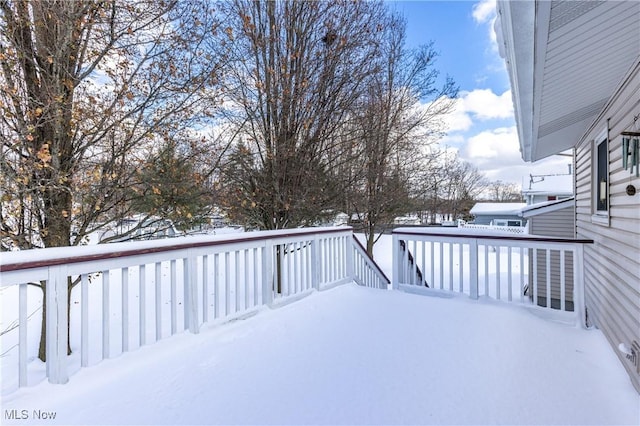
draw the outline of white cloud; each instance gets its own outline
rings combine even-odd
[[[448,134],[440,141],[440,145],[458,151],[461,158],[473,165],[490,180],[499,180],[519,184],[532,173],[562,173],[566,171],[566,158],[550,159],[540,164],[525,163],[521,157],[517,131],[514,118],[512,98],[510,89],[498,94],[484,83],[478,83],[478,88],[468,91],[460,92],[454,110],[446,119],[448,126]],[[473,5],[472,16],[478,26],[487,30],[485,57],[486,61],[484,74],[478,78],[486,80],[487,76],[499,73],[507,77],[504,61],[499,55],[494,26],[496,19],[496,0],[480,0]]]
[[[449,124],[448,134],[439,141],[439,146],[446,150],[459,153],[460,158],[472,164],[491,181],[500,180],[521,185],[523,181],[528,181],[530,174],[551,174],[566,173],[568,164],[572,159],[556,156],[534,163],[525,163],[521,157],[516,125],[510,125],[514,122],[511,95],[510,90],[498,95],[489,89],[479,89],[461,93],[454,110],[445,120]],[[496,123],[496,127],[490,127]]]
[[[483,0],[473,5],[472,15],[475,21],[479,24],[487,25],[487,28],[491,42],[491,49],[497,52],[497,44],[496,35],[494,29],[494,23],[496,19],[496,0]]]
[[[459,150],[461,158],[472,164],[491,181],[500,180],[506,182],[511,182],[520,185],[529,179],[529,175],[560,174],[566,173],[568,169],[567,165],[571,163],[572,159],[561,156],[553,156],[534,163],[527,163],[522,160],[519,150],[517,131],[515,126],[486,130],[466,139],[466,144]]]
[[[448,134],[440,140],[440,146],[458,152],[461,158],[473,165],[491,181],[500,180],[520,185],[524,180],[528,181],[530,174],[545,174],[566,173],[570,159],[563,157],[552,157],[536,163],[525,163],[521,157],[517,131],[514,118],[512,98],[510,89],[498,94],[489,88],[478,88],[473,90],[460,92],[454,110],[446,119],[448,126]],[[496,18],[496,0],[481,0],[474,4],[472,13],[474,21],[480,26],[487,29],[487,35],[485,57],[486,61],[483,79],[490,75],[500,73],[508,79],[504,62],[499,56],[494,25]],[[488,87],[483,83],[479,83],[478,87]]]
[[[471,117],[465,109],[464,104],[464,100],[460,98],[456,100],[454,108],[445,118],[445,123],[446,123],[448,132],[467,131],[472,127],[473,123]]]
[[[482,0],[473,6],[473,10],[472,15],[475,21],[481,24],[491,22],[495,18],[496,4],[496,0]]]
[[[467,144],[462,151],[464,158],[480,167],[487,166],[491,167],[497,163],[501,165],[505,163],[515,164],[522,161],[520,155],[516,126],[492,129],[484,131],[467,139]]]
[[[498,180],[515,183],[519,185],[527,185],[530,179],[530,175],[564,174],[568,172],[568,165],[572,163],[570,158],[559,156],[553,156],[534,163],[526,163],[521,160],[519,164],[506,165],[499,167],[483,170],[488,179],[493,181]]]
[[[464,111],[473,114],[473,116],[481,120],[496,119],[507,119],[513,117],[513,105],[510,91],[508,90],[500,95],[496,95],[491,89],[477,89],[470,92],[463,92],[461,97]]]
[[[455,149],[457,153],[458,150],[466,144],[466,140],[461,133],[455,133],[453,134],[448,134],[441,138],[438,142],[441,149]]]
[[[510,90],[500,95],[496,95],[491,89],[477,89],[472,91],[462,92],[457,100],[453,111],[445,117],[445,121],[448,133],[457,132],[465,132],[472,128],[475,120],[485,121],[495,119],[513,119],[513,108]]]
[[[485,53],[488,61],[487,66],[487,71],[492,74],[499,73],[506,75],[506,70],[504,62],[499,53],[499,49],[495,25],[497,19],[496,6],[496,0],[483,0],[473,5],[472,15],[476,24],[484,25],[486,29],[488,37],[488,43]]]

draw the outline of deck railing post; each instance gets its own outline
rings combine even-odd
[[[199,334],[197,285],[197,259],[190,249],[187,258],[184,259],[184,273],[185,299],[185,320],[187,320],[187,326],[190,332],[194,334]]]
[[[128,287],[129,279],[129,268],[124,266],[121,270],[121,296],[122,294],[121,305],[122,331],[121,337],[122,347],[122,352],[129,352],[129,294]]]
[[[469,280],[470,280],[469,284],[470,298],[475,300],[478,299],[478,277],[479,273],[478,268],[479,267],[478,260],[478,239],[471,239],[469,245],[469,264]],[[462,279],[462,276],[459,278]]]
[[[351,234],[344,238],[345,244],[345,251],[346,271],[347,277],[353,281],[355,277],[354,258],[354,241],[355,235]]]
[[[311,280],[312,288],[319,290],[320,280],[320,267],[321,263],[320,254],[320,250],[319,243],[320,245],[320,240],[317,235],[314,235],[311,244]]]
[[[49,382],[53,384],[64,384],[68,382],[67,359],[68,336],[67,332],[68,328],[68,312],[67,308],[68,286],[67,265],[49,266],[48,278],[45,297],[46,297],[46,371]]]
[[[19,387],[27,386],[28,382],[27,377],[27,365],[28,361],[27,342],[27,320],[28,322],[27,304],[28,284],[24,283],[25,284],[19,284]]]
[[[574,269],[573,273],[574,277],[573,295],[574,301],[574,309],[576,316],[577,325],[582,328],[586,328],[585,317],[584,282],[584,245],[580,243],[574,243],[574,253],[573,251],[574,260],[573,265]]]
[[[270,305],[273,301],[273,252],[274,248],[273,244],[273,240],[267,239],[264,243],[262,250],[262,271],[263,275],[262,280],[262,303],[265,305]]]
[[[399,278],[400,258],[402,255],[402,251],[400,248],[400,240],[398,234],[393,234],[392,239],[392,290],[399,290]]]

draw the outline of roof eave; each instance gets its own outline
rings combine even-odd
[[[600,114],[635,58],[640,54],[640,45],[634,35],[640,27],[640,1],[566,3],[548,0],[519,2],[497,0],[498,17],[495,26],[501,55],[505,60],[511,84],[512,96],[522,158],[529,163],[573,148],[581,141]],[[628,32],[619,30],[628,27]]]
[[[512,91],[512,98],[522,158],[526,161],[531,161],[532,148],[533,116],[533,97],[535,17],[535,2],[513,2],[506,0],[497,0],[497,16],[495,27],[500,53],[506,64]]]

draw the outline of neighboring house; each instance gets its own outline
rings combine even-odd
[[[407,215],[405,216],[395,217],[394,220],[394,224],[397,225],[420,225],[421,223],[420,218],[416,215]]]
[[[322,213],[322,218],[318,222],[313,225],[318,226],[344,226],[349,224],[350,215],[339,211],[331,210],[325,210],[320,213]],[[358,217],[355,214],[354,217]]]
[[[338,212],[335,216],[332,225],[335,226],[343,226],[348,225],[349,219],[349,215],[345,213],[341,212]]]
[[[523,182],[522,189],[522,193],[527,205],[535,204],[543,202],[566,199],[573,196],[573,174],[551,174],[549,175],[529,175],[529,182]]]
[[[575,238],[575,202],[573,197],[564,200],[544,202],[524,207],[521,214],[528,222],[529,234],[565,238]],[[560,253],[552,251],[550,255],[550,267],[551,307],[555,309],[561,309],[561,266]],[[546,270],[546,253],[538,252],[536,257],[538,296],[537,305],[546,306],[546,285],[547,281]],[[566,310],[573,311],[573,270],[571,266],[574,262],[570,253],[566,253],[565,262],[565,278]],[[533,270],[533,250],[529,250],[529,270]],[[528,294],[533,300],[533,293]]]
[[[479,202],[474,205],[470,212],[474,219],[473,223],[477,225],[510,226],[524,226],[526,222],[521,216],[521,209],[527,205],[524,203],[506,203],[484,202]]]
[[[575,220],[576,237],[595,241],[584,248],[584,280],[587,323],[596,326],[603,332],[627,371],[634,386],[640,392],[640,265],[640,176],[637,163],[639,157],[637,141],[629,150],[627,141],[640,140],[640,1],[569,2],[561,1],[512,2],[499,0],[496,26],[499,46],[509,71],[522,156],[525,161],[535,161],[572,148],[574,155]]]
[[[100,242],[109,239],[109,242],[116,242],[136,240],[145,240],[166,238],[178,236],[180,233],[175,227],[173,223],[170,219],[164,219],[160,217],[141,214],[137,214],[107,224],[100,237]]]

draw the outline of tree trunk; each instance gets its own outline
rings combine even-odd
[[[69,217],[66,217],[60,213],[64,211],[70,212],[72,208],[72,198],[69,190],[64,188],[60,189],[48,189],[44,197],[45,207],[45,226],[43,230],[43,240],[45,247],[59,247],[70,246],[71,223]],[[42,327],[39,346],[38,357],[44,362],[46,362],[46,338],[47,334],[46,323],[47,302],[46,297],[46,282],[41,282],[40,287],[42,291]],[[67,277],[67,313],[69,320],[70,318],[71,278]],[[68,342],[67,349],[68,354],[71,354],[70,341],[70,321],[68,321],[67,328],[67,338]]]
[[[282,292],[282,272],[283,250],[283,245],[277,245],[276,248],[276,292],[280,295]]]
[[[40,341],[39,346],[38,357],[41,361],[46,362],[46,314],[47,310],[46,297],[46,282],[42,280],[40,287],[42,291],[42,309],[41,326]]]
[[[46,281],[42,281],[39,286],[42,291],[42,307],[41,328],[38,357],[41,361],[46,362],[46,341],[47,337],[46,318],[47,313],[46,292]],[[68,317],[67,326],[67,355],[71,355],[70,336],[70,328],[71,318],[70,314],[71,302],[71,295],[72,287],[71,278],[69,277],[67,282],[68,286],[67,297],[67,313]]]
[[[373,258],[373,250],[375,242],[375,234],[374,229],[376,229],[372,226],[369,226],[368,232],[366,232],[366,247],[367,253],[372,260]]]

